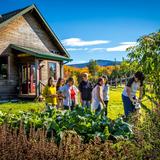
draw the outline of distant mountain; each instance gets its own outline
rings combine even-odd
[[[115,61],[107,60],[96,60],[98,65],[101,66],[111,66],[115,65]],[[68,66],[72,66],[78,68],[82,68],[87,67],[87,66],[89,63],[90,62],[86,63],[74,64],[68,65]],[[120,61],[116,61],[116,65],[119,65],[121,62]]]

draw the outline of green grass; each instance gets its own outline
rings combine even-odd
[[[111,87],[110,90],[110,98],[108,106],[108,117],[112,119],[115,119],[121,115],[125,114],[124,113],[123,105],[122,100],[122,96],[121,96],[123,89],[122,87],[118,87],[118,88]],[[41,111],[45,109],[45,103],[35,102],[27,102],[11,103],[12,102],[8,103],[0,104],[0,110],[4,112],[8,112],[9,111],[13,113],[15,113],[21,110],[22,111],[26,111],[31,110],[33,109],[37,111]],[[144,103],[143,101],[144,107],[143,106],[142,111],[146,109],[152,109],[152,105],[151,102],[144,97]]]
[[[113,88],[113,86],[110,90],[110,97],[108,109],[108,117],[112,119],[115,119],[119,117],[119,116],[124,114],[123,104],[122,99],[122,95],[121,95],[123,91],[123,89],[124,87]],[[147,112],[147,110],[151,110],[155,107],[151,101],[149,100],[144,96],[144,97],[142,102],[143,106],[141,110],[142,112],[146,110]],[[139,94],[140,93],[137,93],[137,98]]]
[[[125,114],[124,113],[123,105],[122,102],[122,98],[121,93],[122,95],[123,88],[119,87],[117,88],[110,88],[110,95],[109,95],[110,97],[108,107],[108,117],[112,119],[115,119],[121,115]]]
[[[6,103],[0,104],[0,110],[4,112],[9,112],[7,111],[14,113],[18,112],[19,111],[27,111],[35,109],[33,110],[38,111],[40,111],[44,109],[45,108],[45,104],[44,103],[36,102],[22,102],[14,103],[8,102],[10,103]]]

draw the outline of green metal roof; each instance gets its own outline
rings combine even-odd
[[[36,5],[33,4],[33,5],[26,7],[22,9],[21,9],[11,12],[4,14],[1,15],[0,20],[0,28],[4,26],[10,22],[23,15],[27,13],[32,10],[36,11],[36,13],[37,13],[39,17],[42,21],[48,30],[51,36],[56,43],[57,43],[61,50],[61,52],[65,53],[68,58],[70,57],[70,56],[66,49],[65,49],[60,41],[56,35],[46,21],[36,6]]]
[[[44,52],[38,49],[34,48],[26,47],[13,44],[10,45],[11,48],[22,52],[33,56],[38,58],[47,59],[61,61],[71,61],[73,60],[67,57],[52,53],[53,52]]]

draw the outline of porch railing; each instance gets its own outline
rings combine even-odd
[[[41,81],[39,81],[39,95],[42,95],[44,88],[46,85]]]

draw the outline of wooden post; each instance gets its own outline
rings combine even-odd
[[[11,80],[11,58],[9,54],[8,59],[8,80]]]
[[[30,90],[32,94],[34,92],[33,83],[33,77],[34,71],[32,63],[30,66]]]
[[[35,88],[36,92],[36,96],[38,97],[40,93],[39,79],[39,60],[37,59],[35,59],[35,68],[36,82],[36,90]]]
[[[63,78],[63,62],[58,63],[60,64],[60,77]]]
[[[27,62],[26,69],[26,80],[27,90],[27,94],[29,94],[29,75],[28,71],[29,67],[29,64]]]
[[[19,95],[22,95],[22,79],[23,69],[22,65],[19,64],[18,66],[19,76]]]

